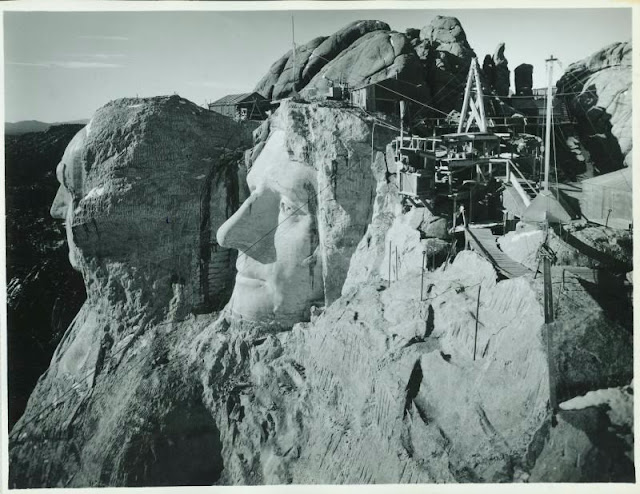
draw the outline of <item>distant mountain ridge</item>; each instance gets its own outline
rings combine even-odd
[[[66,124],[79,124],[86,125],[89,120],[87,119],[81,119],[72,121],[48,123],[36,120],[26,120],[15,122],[5,122],[5,134],[10,135],[19,135],[32,132],[42,132],[48,130],[51,126]]]

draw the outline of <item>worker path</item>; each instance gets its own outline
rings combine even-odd
[[[515,261],[498,248],[497,240],[497,236],[493,234],[489,228],[479,228],[473,229],[465,228],[465,234],[466,240],[473,250],[477,252],[491,262],[497,271],[508,278],[513,278],[533,274],[533,271],[520,263]]]

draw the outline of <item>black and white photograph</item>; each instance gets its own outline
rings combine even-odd
[[[105,9],[2,5],[4,60],[4,295],[2,329],[2,455],[6,460],[1,489],[313,485],[434,484],[595,484],[609,489],[636,483],[634,450],[633,225],[632,23],[638,7],[621,2],[550,7],[432,2],[173,2],[132,2],[112,1]]]

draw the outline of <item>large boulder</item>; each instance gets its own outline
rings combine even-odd
[[[549,437],[540,454],[529,479],[530,482],[554,482],[559,481],[584,482],[604,482],[619,481],[634,482],[635,477],[633,461],[633,385],[589,392],[585,395],[561,403],[556,426],[545,432]]]
[[[271,66],[268,73],[259,81],[254,90],[269,99],[279,99],[292,95],[294,87],[296,91],[303,89],[308,83],[320,70],[325,65],[329,63],[358,39],[368,33],[379,30],[390,31],[389,25],[383,22],[374,20],[363,20],[352,22],[329,37],[318,37],[303,45],[296,47],[294,61],[293,50],[288,52]],[[296,69],[294,74],[293,68],[294,63]]]
[[[311,95],[315,92],[322,92],[335,83],[344,82],[352,88],[380,82],[392,78],[405,83],[407,87],[401,88],[402,92],[416,96],[416,87],[421,86],[420,94],[428,98],[428,93],[422,66],[410,42],[404,34],[385,30],[378,30],[364,35],[344,50],[329,63],[311,80],[302,93]]]
[[[533,65],[524,63],[517,66],[514,71],[515,93],[518,96],[532,96],[533,94],[532,90],[533,84]]]
[[[630,42],[612,44],[584,59],[570,65],[557,83],[558,92],[562,94],[570,112],[577,121],[577,131],[581,141],[589,153],[595,170],[599,173],[606,173],[632,164],[632,92],[631,88],[632,74],[632,47]]]
[[[457,18],[438,15],[426,26],[421,29],[419,41],[415,43],[415,50],[418,56],[422,60],[427,72],[427,80],[431,88],[433,105],[444,112],[460,109],[470,63],[476,55],[467,40],[465,31]]]

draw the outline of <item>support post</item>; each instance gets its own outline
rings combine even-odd
[[[395,272],[396,282],[399,278],[398,271],[398,260],[397,245],[395,248]]]
[[[551,261],[547,255],[544,255],[543,260],[544,291],[544,301],[545,323],[546,324],[552,323],[554,318],[553,315],[553,303],[552,290],[551,267]]]
[[[608,223],[610,215],[613,209],[609,207],[608,212],[605,224],[605,228],[609,227],[608,226]]]
[[[389,244],[389,248],[388,267],[388,285],[390,288],[391,278],[391,257],[392,245],[390,241]]]
[[[551,267],[551,260],[548,253],[543,253],[544,294],[545,329],[547,344],[547,355],[549,380],[550,406],[552,414],[552,420],[555,420],[555,415],[558,409],[556,390],[556,374],[555,361],[553,349],[553,334],[554,324],[552,288]]]
[[[456,217],[457,206],[457,203],[456,196],[454,196],[453,199],[453,211],[452,220],[453,218],[452,225],[452,231],[456,232],[455,231],[457,215]]]
[[[424,300],[423,299],[424,278],[425,265],[426,251],[427,250],[423,251],[423,259],[421,273],[421,284],[420,297],[420,301]]]
[[[474,343],[473,358],[474,362],[476,360],[477,340],[478,329],[479,321],[478,319],[479,315],[479,307],[480,301],[481,287],[482,285],[480,283],[478,290],[478,295],[477,300],[475,328]]]

